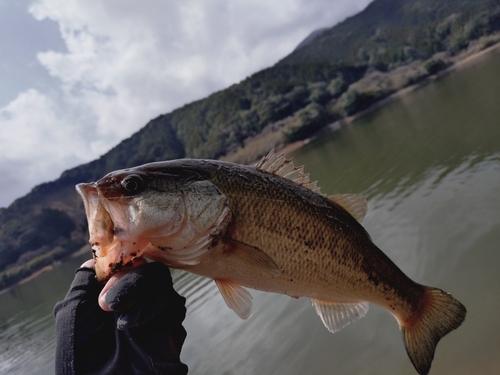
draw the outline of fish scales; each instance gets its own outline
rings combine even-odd
[[[229,230],[232,238],[262,249],[271,256],[284,272],[281,276],[261,275],[257,280],[262,284],[267,284],[266,276],[272,278],[274,283],[279,280],[282,288],[279,292],[295,296],[305,296],[341,301],[353,301],[366,300],[383,305],[400,303],[400,299],[394,301],[391,295],[407,296],[408,292],[398,293],[402,286],[413,290],[417,285],[407,278],[379,249],[374,246],[364,228],[343,209],[330,200],[279,176],[263,174],[252,168],[229,165],[216,161],[190,165],[185,161],[185,168],[203,175],[214,183],[229,200],[234,220]],[[386,280],[387,272],[379,272],[385,269],[391,270],[390,279]],[[226,277],[238,280],[239,275],[226,275]],[[254,284],[250,286],[259,290],[262,286]],[[287,280],[293,280],[293,285],[288,284]],[[197,272],[196,267],[192,271]]]
[[[245,320],[251,313],[251,296],[244,287],[285,294],[295,297],[309,297],[322,321],[332,333],[367,314],[368,303],[375,303],[392,313],[399,323],[410,360],[420,374],[428,374],[437,343],[444,335],[461,325],[466,313],[465,307],[446,292],[413,282],[373,243],[369,235],[359,222],[366,212],[366,203],[361,197],[349,194],[326,197],[292,161],[271,153],[254,167],[219,161],[188,159],[154,163],[110,173],[95,183],[76,185],[85,203],[98,279],[105,280],[118,270],[132,265],[136,257],[145,256],[173,267],[214,279],[227,305]]]

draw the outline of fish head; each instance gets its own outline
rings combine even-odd
[[[89,226],[90,242],[94,256],[97,280],[104,281],[123,268],[133,267],[134,259],[143,256],[177,267],[197,264],[207,255],[210,249],[224,232],[231,216],[227,199],[212,182],[195,173],[187,171],[171,172],[162,168],[151,167],[144,169],[139,167],[112,172],[96,182],[79,184],[75,187],[83,199]]]

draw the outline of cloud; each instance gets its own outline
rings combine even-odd
[[[39,0],[28,9],[37,20],[51,20],[57,23],[67,51],[37,51],[38,61],[53,78],[54,87],[44,92],[32,89],[25,91],[0,111],[0,171],[16,180],[16,189],[6,180],[0,184],[1,194],[0,207],[25,193],[34,185],[56,177],[65,169],[94,159],[145,125],[150,119],[236,83],[255,72],[273,64],[292,51],[299,42],[315,29],[332,25],[359,11],[368,4],[369,0],[279,0],[275,1],[259,0],[246,1],[200,0],[167,1],[153,0],[109,0],[105,1]],[[20,165],[24,172],[16,174]]]
[[[49,97],[33,89],[31,89],[19,95],[16,99],[0,110],[0,152],[1,158],[0,169],[1,173],[0,186],[3,202],[9,201],[28,192],[34,181],[40,182],[57,177],[63,168],[85,159],[85,145],[72,126],[67,124],[68,115],[61,111],[60,104],[54,101]],[[76,152],[68,152],[67,146],[72,146]]]

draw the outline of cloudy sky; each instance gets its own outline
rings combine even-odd
[[[40,183],[55,179],[66,169],[93,160],[145,125],[150,119],[238,82],[255,72],[272,65],[292,51],[309,33],[321,27],[330,27],[365,8],[370,0],[77,0],[0,0],[0,207],[5,207]]]

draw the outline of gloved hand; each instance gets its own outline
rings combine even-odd
[[[91,374],[101,375],[108,374],[133,375],[140,374],[187,374],[187,366],[180,362],[180,353],[186,334],[181,324],[185,317],[185,299],[175,292],[168,267],[160,263],[149,263],[134,269],[111,280],[111,288],[107,285],[98,304],[98,299],[104,287],[96,281],[94,268],[84,267],[78,269],[69,291],[64,300],[56,304],[54,312],[56,320],[56,375]],[[112,311],[104,311],[100,306]]]

